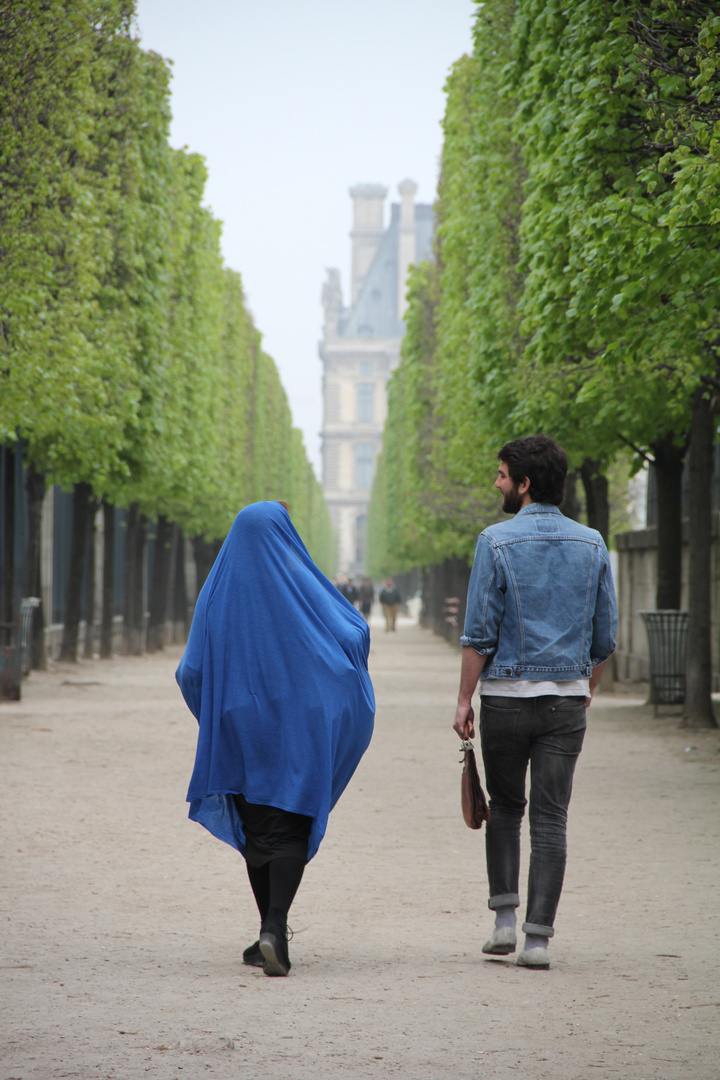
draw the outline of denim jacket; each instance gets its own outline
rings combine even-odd
[[[585,677],[614,651],[617,626],[617,610],[608,552],[600,534],[562,515],[557,506],[532,502],[519,511],[513,519],[488,527],[478,538],[469,587],[464,633],[461,643],[488,657],[480,678],[567,681]]]

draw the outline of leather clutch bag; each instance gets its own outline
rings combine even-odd
[[[480,782],[472,740],[464,740],[461,747],[463,770],[461,780],[461,802],[464,821],[468,827],[477,830],[482,827],[483,822],[490,822],[490,812],[485,794]]]

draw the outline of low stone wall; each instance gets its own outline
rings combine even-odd
[[[61,649],[64,627],[62,623],[55,623],[45,628],[45,646],[48,659],[57,661]],[[164,629],[164,644],[186,644],[188,630],[192,617],[191,609],[188,613],[187,626],[181,622],[166,621]],[[114,616],[113,621],[112,646],[113,655],[123,655],[126,651],[123,633],[123,616]],[[87,629],[86,620],[81,620],[78,629],[78,645],[77,654],[79,658],[85,658],[85,644]],[[94,649],[93,658],[99,658],[101,626],[97,621],[93,627]],[[146,632],[143,631],[143,650],[146,644]],[[145,616],[145,628],[147,628],[148,612]]]
[[[619,613],[618,644],[616,655],[616,674],[618,678],[635,681],[649,679],[649,653],[646,629],[638,612],[645,610],[654,610],[656,605],[657,543],[657,528],[650,527],[616,535],[617,563],[616,587]],[[713,690],[720,690],[720,605],[718,601],[718,588],[720,584],[720,540],[719,517],[716,512],[713,517],[712,574],[708,585],[712,598],[712,621]],[[681,607],[687,608],[688,522],[683,527],[682,582]]]

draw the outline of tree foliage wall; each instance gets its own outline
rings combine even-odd
[[[693,394],[710,406],[717,388],[720,335],[720,253],[716,235],[720,212],[720,16],[711,0],[583,0],[571,5],[555,0],[489,0],[477,8],[472,55],[460,58],[448,78],[443,150],[436,208],[436,242],[433,262],[414,269],[401,366],[392,376],[382,465],[373,496],[370,530],[372,564],[391,570],[453,556],[466,549],[465,536],[486,524],[495,500],[477,495],[491,487],[496,449],[508,439],[544,429],[566,446],[574,469],[603,474],[630,446],[637,464],[659,460],[666,442],[682,457],[691,440]]]
[[[434,258],[414,271],[401,364],[392,376],[382,461],[373,492],[369,528],[371,566],[388,572],[450,560],[471,551],[472,538],[497,511],[490,495],[497,449],[507,440],[542,430],[555,436],[567,449],[574,474],[585,488],[589,521],[610,540],[607,473],[623,454],[653,467],[658,491],[658,607],[679,607],[681,592],[681,477],[689,453],[690,578],[688,591],[691,663],[704,665],[702,693],[689,692],[691,712],[710,708],[709,656],[710,484],[720,396],[720,22],[716,0],[488,0],[476,9],[473,53],[458,60],[448,79]]]
[[[0,29],[0,442],[23,441],[26,461],[49,481],[72,487],[84,482],[99,499],[176,523],[184,534],[214,540],[224,536],[241,506],[260,499],[285,499],[313,556],[329,574],[333,571],[334,547],[331,521],[273,361],[265,354],[245,301],[240,275],[222,266],[219,223],[202,201],[207,172],[200,156],[169,147],[169,66],[160,56],[143,51],[133,33],[134,4],[129,0],[48,0],[41,4],[7,0]]]

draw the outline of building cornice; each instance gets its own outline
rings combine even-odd
[[[349,424],[343,424],[339,422],[322,427],[320,434],[332,438],[353,439],[357,437],[381,437],[383,432],[383,424],[378,424],[359,426],[356,427]]]
[[[325,489],[324,496],[329,505],[360,507],[366,507],[370,499],[370,493],[369,489],[365,494],[355,494],[352,492]]]
[[[375,352],[399,349],[402,338],[396,336],[383,338],[355,337],[351,338],[335,337],[326,339],[319,344],[319,348],[323,351],[354,352]]]

